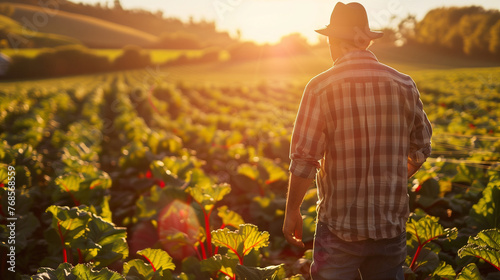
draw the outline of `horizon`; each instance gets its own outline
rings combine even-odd
[[[214,21],[219,31],[227,31],[231,36],[236,37],[239,29],[242,40],[249,40],[259,43],[276,43],[284,36],[294,33],[300,33],[311,43],[317,43],[320,35],[313,31],[328,24],[331,12],[337,1],[321,0],[308,1],[298,0],[245,0],[191,0],[180,3],[174,0],[120,0],[121,6],[126,10],[141,9],[153,12],[161,11],[164,17],[178,18],[183,21],[199,21],[203,20]],[[410,14],[415,15],[418,20],[422,19],[428,11],[441,7],[480,5],[486,9],[500,9],[500,5],[497,1],[487,0],[457,0],[452,3],[446,0],[423,0],[416,2],[405,3],[401,0],[357,0],[366,7],[371,29],[375,30],[394,26]],[[74,3],[95,4],[100,3],[105,6],[113,7],[115,0],[69,0]],[[296,20],[299,14],[303,15],[304,20]]]

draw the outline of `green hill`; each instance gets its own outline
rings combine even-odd
[[[4,47],[8,46],[15,49],[22,48],[54,47],[58,46],[80,44],[78,40],[68,37],[56,34],[46,33],[27,30],[19,23],[8,17],[0,15],[0,44]]]
[[[15,9],[10,17],[18,22],[26,28],[40,32],[56,34],[73,38],[78,40],[88,47],[97,48],[120,48],[126,45],[132,44],[144,47],[149,46],[157,40],[156,36],[128,27],[113,23],[104,20],[62,11],[43,9],[42,7],[19,4],[9,4]]]

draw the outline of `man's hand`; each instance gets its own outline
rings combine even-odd
[[[414,165],[408,162],[407,166],[408,174],[408,179],[410,178],[420,169],[421,165],[421,164],[417,166]]]
[[[286,240],[292,245],[304,248],[304,244],[302,241],[303,223],[301,215],[300,210],[291,211],[286,213],[285,216],[283,228],[283,233]]]

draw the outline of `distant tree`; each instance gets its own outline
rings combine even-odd
[[[115,59],[113,64],[113,68],[118,70],[133,69],[142,68],[146,67],[151,64],[151,60],[149,52],[146,52],[137,46],[124,46],[122,54]]]
[[[416,16],[414,15],[408,15],[407,17],[402,20],[401,21],[398,25],[398,33],[400,34],[400,38],[403,42],[404,43],[413,43],[416,39],[415,30],[417,23]]]
[[[496,23],[500,20],[500,10],[486,10],[482,7],[476,6],[458,7],[440,8],[429,11],[423,19],[415,24],[414,33],[415,42],[422,44],[475,56],[479,56],[498,55],[497,48],[497,35],[498,31],[494,27]],[[413,36],[407,34],[402,37],[409,38]],[[412,32],[410,27],[406,32]],[[402,26],[403,22],[400,25],[400,31]]]
[[[492,27],[490,30],[490,38],[489,51],[494,54],[500,56],[500,20],[498,20]]]

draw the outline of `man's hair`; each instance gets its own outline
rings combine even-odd
[[[367,49],[373,44],[373,40],[366,38],[360,38],[351,40],[347,39],[344,39],[328,36],[328,41],[329,45],[335,44],[339,44],[341,48],[345,48],[354,49],[352,48],[358,49],[362,49],[366,50]]]

